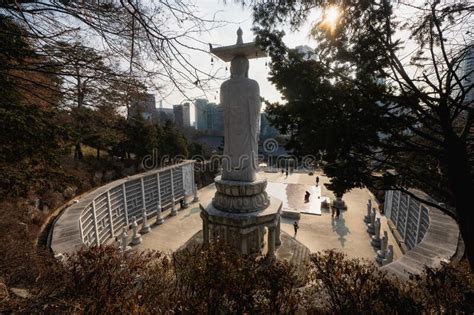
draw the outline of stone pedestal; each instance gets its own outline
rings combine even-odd
[[[380,218],[377,218],[374,225],[374,235],[372,235],[371,240],[372,247],[373,246],[377,248],[380,248],[381,241],[380,238],[380,226],[381,228]]]
[[[181,203],[181,208],[184,209],[188,208],[188,204],[186,196],[184,196]]]
[[[122,253],[125,253],[131,250],[131,248],[132,247],[128,246],[128,237],[126,228],[123,228],[122,233],[120,236],[120,249]]]
[[[141,235],[138,231],[138,225],[136,221],[136,220],[135,216],[133,219],[132,228],[133,234],[131,244],[133,245],[137,245],[141,243],[142,241]]]
[[[150,232],[151,230],[150,226],[148,222],[148,217],[145,207],[142,212],[142,227],[140,231],[141,234],[146,234]]]
[[[279,213],[282,205],[281,201],[275,199],[275,204],[270,206],[266,209],[261,211],[250,213],[231,213],[218,210],[210,203],[200,205],[202,210],[201,215],[203,222],[203,235],[205,243],[214,242],[221,240],[226,242],[244,254],[256,254],[260,252],[264,244],[265,227],[269,229],[268,236],[268,241],[269,255],[273,255],[274,250],[277,245],[277,229]]]
[[[379,264],[382,264],[385,258],[387,250],[388,242],[388,235],[387,231],[384,231],[384,235],[381,240],[381,243],[380,250],[377,251],[376,260]]]
[[[386,252],[385,257],[382,261],[382,265],[386,265],[392,262],[393,262],[393,245],[388,245],[388,248]]]
[[[367,213],[364,218],[364,222],[367,223],[371,223],[371,214],[372,204],[371,199],[368,199],[367,208]]]
[[[171,209],[170,216],[176,216],[177,214],[177,210],[174,197],[172,199]]]
[[[218,205],[228,205],[229,208],[219,209],[215,205],[216,198],[211,202],[200,204],[201,210],[201,217],[203,221],[203,233],[204,243],[223,241],[229,244],[238,250],[243,254],[260,254],[264,242],[265,227],[268,229],[268,255],[273,257],[275,249],[279,242],[279,221],[282,204],[280,200],[265,195],[266,200],[262,203],[256,202],[260,198],[250,194],[251,189],[259,194],[261,190],[254,188],[260,184],[245,182],[234,182],[228,187],[222,187],[222,180],[218,184],[216,179],[216,183],[219,187],[218,193],[227,192],[235,192],[235,195],[218,196]],[[250,211],[251,204],[258,210]],[[263,204],[267,206],[263,209],[258,209]],[[222,203],[228,196],[230,201]],[[238,186],[241,186],[237,190],[233,190]],[[239,192],[243,194],[239,196]],[[246,196],[250,198],[242,198]]]
[[[164,223],[164,220],[162,216],[162,209],[161,204],[158,204],[157,207],[157,211],[156,220],[155,224],[158,225],[160,225]]]
[[[375,208],[372,208],[371,216],[370,219],[371,219],[369,224],[366,226],[368,226],[367,231],[370,234],[375,234],[375,225],[376,213]]]
[[[192,203],[193,202],[198,202],[199,200],[198,191],[197,184],[194,184],[194,194]]]

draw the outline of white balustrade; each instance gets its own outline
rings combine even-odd
[[[136,216],[141,219],[145,230],[148,225],[148,219],[157,215],[157,225],[163,222],[163,211],[169,210],[176,213],[175,201],[184,199],[186,191],[184,187],[194,187],[194,176],[193,171],[194,161],[185,161],[179,164],[117,180],[98,188],[89,194],[82,197],[78,202],[73,204],[65,210],[55,225],[51,245],[52,249],[56,252],[67,252],[84,245],[88,246],[106,243],[109,239],[113,239],[118,235],[121,248],[125,251],[128,243],[122,243],[125,239],[123,233],[129,229],[132,217]],[[61,237],[61,229],[67,230],[68,238]],[[184,167],[188,168],[187,176],[182,176]],[[186,192],[192,196],[195,191]],[[173,171],[180,176],[174,176]]]

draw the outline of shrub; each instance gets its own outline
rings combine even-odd
[[[423,306],[426,313],[438,314],[447,313],[457,313],[474,314],[474,275],[470,272],[468,262],[463,262],[443,265],[441,268],[430,268],[426,267],[423,275],[411,275],[411,294],[416,297]]]
[[[0,304],[0,310],[7,311],[49,313],[87,313],[98,314],[127,313],[157,314],[168,313],[195,314],[225,314],[229,313],[246,314],[313,313],[320,314],[405,314],[472,313],[473,277],[466,265],[445,266],[439,270],[429,269],[422,276],[414,276],[411,280],[401,281],[381,271],[373,264],[354,259],[348,259],[343,253],[328,251],[311,255],[306,279],[298,279],[292,266],[284,261],[269,260],[263,257],[244,256],[223,244],[218,243],[207,246],[198,245],[179,251],[170,258],[162,253],[150,251],[122,254],[117,248],[110,246],[91,247],[68,256],[61,262],[45,257],[35,256],[30,262],[35,264],[36,279],[32,280],[35,284],[28,299],[9,298],[8,303]]]
[[[309,299],[308,308],[314,311],[329,313],[392,313],[399,311],[403,313],[415,313],[419,310],[419,306],[414,299],[410,296],[402,283],[388,277],[373,264],[364,263],[357,259],[349,259],[342,253],[330,250],[322,253],[312,254],[310,258],[310,266],[309,285],[305,293],[307,299]]]
[[[182,291],[181,311],[193,313],[263,313],[294,312],[298,307],[299,302],[298,293],[295,289],[295,284],[297,279],[294,269],[286,262],[268,260],[264,257],[243,256],[233,249],[220,242],[206,247],[197,246],[191,250],[186,250],[175,255],[177,277]]]

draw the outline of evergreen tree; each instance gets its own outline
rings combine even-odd
[[[301,154],[313,154],[321,157],[325,163],[325,170],[332,178],[332,185],[341,192],[363,185],[380,189],[393,189],[402,190],[419,200],[409,189],[416,188],[423,190],[446,206],[427,200],[422,201],[440,209],[457,220],[466,246],[466,252],[472,268],[474,265],[474,214],[469,196],[473,190],[473,128],[474,114],[468,98],[474,86],[468,79],[473,73],[462,73],[463,61],[474,47],[472,6],[467,2],[457,3],[442,3],[438,1],[428,1],[422,6],[399,3],[411,10],[410,19],[402,20],[395,14],[392,1],[301,1],[286,2],[256,2],[254,14],[259,41],[272,57],[271,79],[284,96],[286,104],[267,104],[267,110],[281,131],[293,135],[290,144]],[[282,41],[284,33],[276,28],[287,21],[296,29],[305,21],[314,7],[322,9],[322,20],[314,26],[312,34],[319,44],[310,58],[289,52]],[[413,48],[404,52],[403,46],[409,41]],[[408,39],[399,34],[409,34]]]
[[[54,96],[54,76],[47,74],[43,75],[29,76],[27,71],[35,59],[42,58],[34,53],[24,35],[23,30],[10,19],[0,15],[0,196],[23,194],[39,183],[47,187],[49,178],[57,174],[59,156],[64,153],[63,148],[64,143],[67,139],[67,135],[58,120],[58,110],[54,102],[58,100]],[[37,97],[32,96],[32,91],[25,91],[26,86],[22,84],[26,78],[37,89],[33,92]],[[52,96],[48,102],[43,101],[38,95],[48,95]]]

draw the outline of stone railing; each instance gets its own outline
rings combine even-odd
[[[258,169],[259,172],[274,173],[281,173],[282,168],[277,167],[265,166],[259,166]],[[302,174],[306,174],[313,173],[316,171],[315,170],[302,167],[298,168],[295,168],[290,171],[291,174],[295,173]]]
[[[459,229],[457,224],[453,219],[436,208],[428,206],[419,202],[415,199],[404,193],[399,191],[386,191],[384,209],[385,214],[392,231],[404,254],[401,258],[382,267],[382,269],[406,278],[408,277],[409,273],[415,274],[419,274],[423,271],[424,266],[435,267],[439,266],[441,262],[450,260],[456,252],[459,238]],[[425,200],[429,197],[419,191],[410,191],[415,195]]]
[[[386,191],[385,198],[384,211],[387,218],[392,225],[393,228],[398,240],[401,244],[404,251],[408,251],[417,245],[423,238],[430,224],[430,212],[428,207],[406,194],[399,191]]]
[[[128,230],[134,218],[141,221],[144,212],[147,218],[156,216],[158,212],[173,208],[172,205],[182,201],[186,202],[186,197],[194,194],[196,189],[194,182],[194,161],[184,161],[184,162],[117,180],[100,187],[83,197],[76,203],[65,209],[53,225],[53,231],[50,246],[55,254],[72,252],[83,246],[99,245],[112,241],[121,233],[124,228]]]

